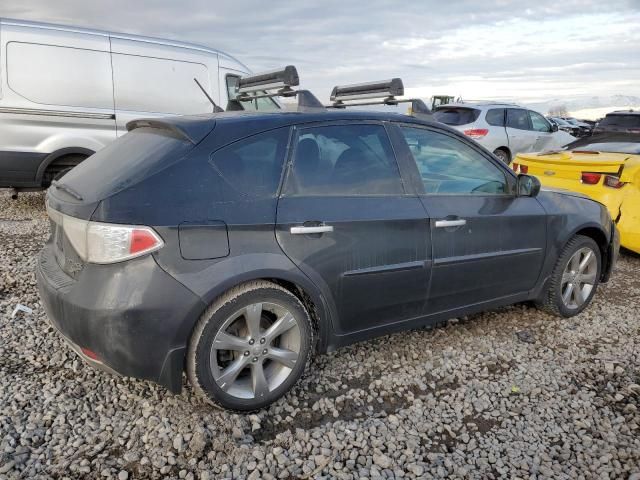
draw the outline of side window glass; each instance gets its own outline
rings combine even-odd
[[[401,131],[411,150],[427,194],[452,194],[459,195],[470,194],[504,194],[508,192],[508,187],[504,171],[471,147],[456,138],[440,133],[424,129],[411,127],[401,127]]]
[[[507,127],[523,130],[530,130],[530,122],[528,114],[526,110],[522,109],[507,109]]]
[[[505,109],[489,109],[486,114],[485,120],[489,125],[496,126],[505,126]]]
[[[272,98],[259,98],[249,101],[243,101],[242,104],[244,110],[269,111],[277,110],[279,108]],[[232,100],[236,99],[237,95],[235,90],[240,77],[236,75],[226,75],[226,84],[228,99]]]
[[[529,111],[532,127],[533,130],[543,132],[550,132],[551,130],[550,126],[546,119],[541,115],[533,111]]]
[[[209,159],[209,163],[232,191],[245,196],[262,198],[274,196],[277,191],[281,176],[289,133],[289,128],[285,127],[265,132],[237,141],[214,152]]]
[[[287,193],[297,195],[395,195],[404,193],[396,160],[384,127],[380,125],[353,124],[349,125],[312,127],[302,130],[295,146],[295,153],[292,173],[288,179]]]

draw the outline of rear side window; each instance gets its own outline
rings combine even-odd
[[[530,119],[527,110],[521,109],[507,109],[507,116],[506,125],[511,128],[523,130],[530,130],[531,128]]]
[[[211,86],[207,67],[204,64],[165,59],[113,53],[113,71],[115,106],[117,110],[178,114],[212,113],[212,105],[194,81],[196,77],[205,90],[211,93]]]
[[[287,193],[301,195],[338,195],[342,196],[361,195],[396,195],[404,192],[396,160],[384,127],[380,125],[360,124],[312,127],[301,130],[295,149],[295,156],[293,164],[293,171],[288,180]]]
[[[499,108],[501,109],[488,109],[485,119],[488,124],[494,126],[505,126],[505,109]]]
[[[175,136],[168,130],[153,128],[136,128],[105,147],[81,163],[62,178],[60,182],[71,187],[81,195],[85,201],[97,201],[127,188],[175,163],[181,159],[193,148],[193,144]]]
[[[640,114],[633,115],[615,114],[608,114],[603,120],[599,122],[599,126],[611,126],[627,128],[640,128]]]
[[[433,116],[439,121],[448,125],[454,125],[456,126],[463,125],[475,122],[478,118],[480,114],[480,110],[469,108],[464,108],[460,107],[454,108],[448,108],[437,109]]]
[[[240,102],[244,110],[263,111],[270,111],[279,110],[280,108],[272,98],[267,97],[263,98],[260,98],[248,101]],[[226,82],[227,92],[229,100],[233,100],[237,98],[236,87],[240,77],[236,75],[226,75]]]
[[[110,54],[107,52],[28,43],[10,42],[7,46],[7,75],[9,88],[29,101],[40,104],[90,108],[113,109],[113,101]]]
[[[289,135],[289,127],[283,127],[251,136],[233,143],[218,150],[211,155],[209,163],[231,189],[244,196],[258,198],[272,197],[276,194],[280,181]]]

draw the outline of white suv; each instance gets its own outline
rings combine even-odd
[[[561,148],[575,139],[568,132],[558,131],[557,126],[551,124],[543,115],[516,105],[491,103],[481,104],[454,103],[437,107],[434,113],[436,119],[462,132],[479,143],[493,153],[504,162],[508,164],[517,153]]]

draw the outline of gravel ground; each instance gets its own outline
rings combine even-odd
[[[623,255],[612,283],[602,287],[590,309],[575,319],[560,320],[521,305],[457,320],[437,329],[406,332],[349,347],[316,359],[297,388],[267,410],[245,416],[212,409],[187,388],[178,397],[148,382],[119,378],[89,368],[68,349],[49,326],[38,298],[34,274],[35,256],[49,232],[40,194],[23,194],[16,202],[0,191],[0,478],[243,478],[567,478],[640,478],[640,276],[640,256]],[[10,316],[17,302],[33,308],[33,315]]]

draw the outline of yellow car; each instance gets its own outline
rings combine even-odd
[[[526,173],[538,177],[543,186],[574,191],[587,195],[605,205],[616,222],[621,236],[621,246],[640,254],[640,134],[620,134],[604,133],[578,140],[566,146],[564,150],[535,153],[525,153],[517,155],[513,160],[512,167],[517,173]]]

